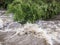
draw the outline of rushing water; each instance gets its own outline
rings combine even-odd
[[[11,16],[7,16],[7,15],[3,13],[1,14],[0,15],[0,45],[60,45],[60,21],[45,21],[41,20],[36,22],[35,24],[27,23],[23,25],[19,24],[18,22],[14,22],[12,17]],[[0,11],[3,12],[5,11]],[[11,15],[11,14],[10,13],[10,15]]]

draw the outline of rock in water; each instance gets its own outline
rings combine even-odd
[[[11,22],[8,26],[7,24],[7,28],[10,29],[16,29],[21,27],[21,24],[17,22]]]
[[[0,29],[3,28],[3,22],[1,18],[0,19]]]

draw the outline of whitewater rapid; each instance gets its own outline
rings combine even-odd
[[[27,22],[27,23],[23,25],[17,22],[13,21],[13,20],[10,15],[10,17],[9,17],[5,15],[6,16],[2,15],[0,17],[0,44],[3,45],[60,45],[60,21],[44,21],[42,20],[38,21],[35,23],[34,24],[30,23]],[[40,39],[41,39],[41,40],[40,41]]]

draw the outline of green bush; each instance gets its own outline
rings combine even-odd
[[[54,0],[14,0],[12,4],[9,4],[8,8],[8,12],[11,13],[15,14],[14,15],[14,20],[22,23],[30,22],[33,23],[37,20],[43,19],[45,19],[43,20],[48,19],[57,14],[58,14],[59,11],[60,13],[60,7],[58,2]]]

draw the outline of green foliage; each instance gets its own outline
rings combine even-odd
[[[7,5],[13,2],[13,0],[0,0],[0,7],[7,8]]]
[[[12,4],[9,4],[8,8],[8,12],[11,13],[15,14],[14,15],[14,20],[22,23],[24,22],[24,23],[28,22],[32,22],[33,23],[37,20],[44,19],[48,19],[57,14],[58,14],[59,11],[60,13],[60,7],[58,2],[54,0],[14,0]]]

